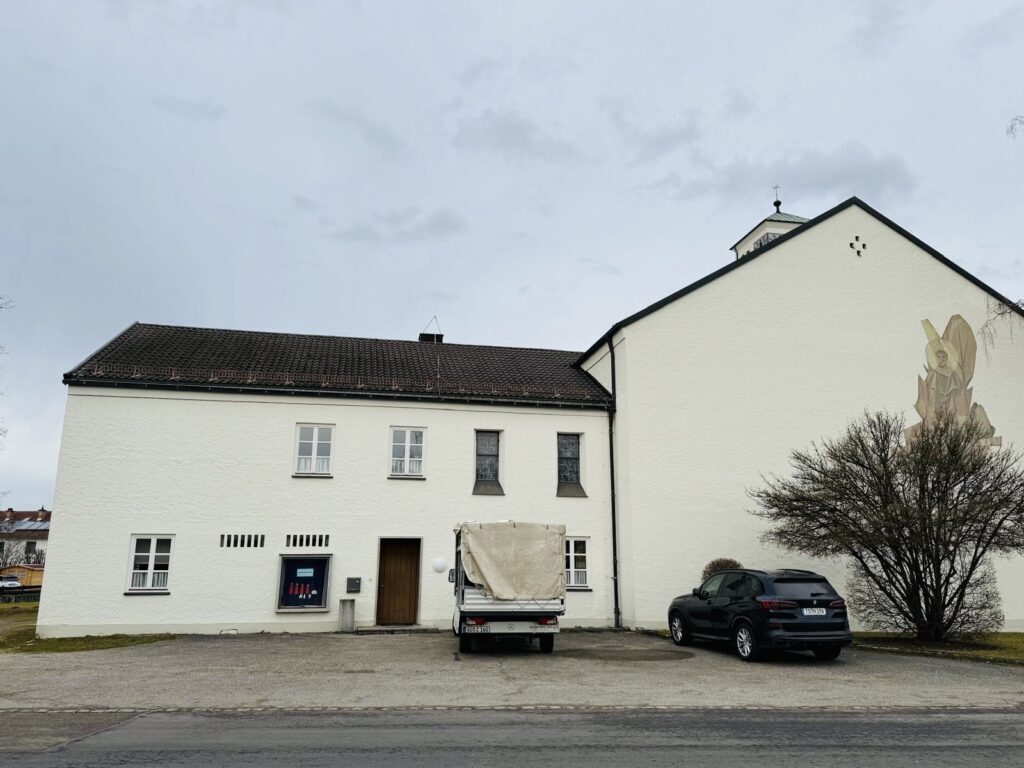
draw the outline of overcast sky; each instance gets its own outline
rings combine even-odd
[[[771,210],[772,184],[781,184],[784,210],[811,218],[854,193],[1005,294],[1023,297],[1024,139],[1006,136],[1008,120],[1024,111],[1024,6],[1011,2],[537,2],[194,2],[1,0],[0,19],[0,293],[16,305],[0,315],[0,413],[9,429],[0,458],[2,506],[50,508],[66,394],[60,375],[134,321],[246,329],[414,339],[436,313],[447,341],[584,350],[615,321],[729,262],[728,247]]]

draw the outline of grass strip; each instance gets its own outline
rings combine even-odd
[[[1024,666],[1024,633],[997,633],[937,642],[921,641],[911,636],[890,633],[868,632],[855,632],[853,647],[865,650],[968,660]]]
[[[59,653],[109,649],[146,644],[176,638],[174,634],[114,635],[55,638],[36,638],[36,618],[38,610],[38,603],[0,603],[0,653]]]

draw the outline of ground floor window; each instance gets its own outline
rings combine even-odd
[[[302,556],[281,556],[281,575],[278,608],[282,610],[323,610],[327,608],[327,590],[330,560],[329,556],[306,557]]]
[[[565,541],[565,579],[567,588],[588,588],[587,553],[588,538],[571,538],[567,537]]]
[[[129,591],[165,591],[169,589],[169,576],[173,535],[132,535],[132,555]]]

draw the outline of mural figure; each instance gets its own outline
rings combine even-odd
[[[961,423],[971,418],[980,425],[985,433],[984,444],[988,446],[1002,445],[1002,437],[995,437],[995,429],[991,424],[983,407],[978,403],[973,403],[973,390],[970,385],[975,369],[977,344],[973,330],[959,313],[950,318],[941,337],[928,319],[921,321],[927,340],[925,350],[926,366],[926,378],[918,377],[918,396],[915,408],[925,424],[941,411],[952,411]],[[912,438],[920,425],[915,425],[907,430],[908,439]]]

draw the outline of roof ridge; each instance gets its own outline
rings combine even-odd
[[[415,345],[431,345],[433,342],[422,342],[418,340],[336,335],[279,331],[270,331],[234,328],[217,328],[202,326],[139,322],[135,322],[121,334],[81,362],[84,363],[109,347],[113,347],[114,342],[134,327],[161,328],[190,331],[205,331],[223,333],[233,333],[269,336],[283,336],[308,339],[321,339],[393,343]],[[484,344],[469,344],[457,342],[442,342],[435,345],[440,348],[458,348],[516,350],[540,352],[550,352],[568,355],[580,355],[581,351],[539,347]]]

